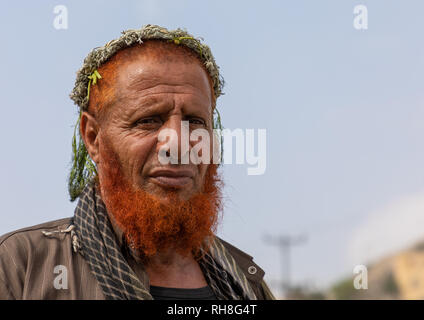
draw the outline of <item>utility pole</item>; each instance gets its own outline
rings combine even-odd
[[[291,247],[295,245],[303,244],[307,241],[307,237],[304,235],[293,236],[287,235],[281,235],[276,237],[274,236],[267,235],[264,237],[264,241],[271,245],[276,245],[280,248],[282,257],[282,283],[281,281],[282,288],[282,292],[287,295],[290,291],[291,287]]]

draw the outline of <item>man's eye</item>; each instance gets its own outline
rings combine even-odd
[[[205,125],[205,121],[201,120],[203,119],[196,118],[192,118],[190,119],[189,120],[190,124],[199,125]]]
[[[152,118],[145,118],[141,119],[136,122],[136,125],[145,125],[160,124],[161,122],[161,120],[155,117],[150,117]]]

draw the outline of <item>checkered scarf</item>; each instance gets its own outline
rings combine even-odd
[[[118,244],[104,204],[93,183],[88,183],[80,196],[73,219],[76,234],[80,247],[80,251],[98,282],[106,298],[110,300],[149,300],[153,299],[149,291],[140,280],[128,264],[121,251]],[[203,258],[198,262],[209,285],[219,300],[253,300],[257,299],[243,272],[218,238],[216,238],[211,242],[208,252],[204,251]]]

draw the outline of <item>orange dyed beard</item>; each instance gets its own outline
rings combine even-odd
[[[221,187],[222,183],[217,172],[217,166],[212,164],[208,167],[202,192],[197,193],[187,200],[180,200],[175,191],[170,191],[166,202],[142,189],[136,189],[125,179],[117,156],[110,147],[105,147],[105,151],[99,153],[103,163],[100,179],[100,186],[102,193],[102,198],[109,214],[112,214],[118,225],[123,231],[127,241],[131,248],[139,253],[143,259],[148,259],[159,252],[166,252],[171,249],[185,256],[192,254],[196,257],[200,257],[200,248],[206,249],[205,240],[214,235],[222,207]]]

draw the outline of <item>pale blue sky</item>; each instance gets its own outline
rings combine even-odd
[[[341,277],[352,274],[354,265],[367,262],[424,236],[420,226],[424,204],[424,153],[422,141],[424,134],[424,66],[423,21],[424,2],[417,0],[393,0],[189,1],[3,1],[0,6],[0,33],[2,44],[0,54],[0,93],[3,122],[0,128],[2,155],[0,162],[2,215],[0,233],[72,215],[75,203],[69,203],[66,184],[71,154],[71,139],[77,110],[68,96],[83,59],[91,49],[119,36],[121,31],[150,23],[172,28],[181,27],[200,37],[211,47],[226,82],[225,95],[217,101],[226,128],[266,128],[268,137],[267,170],[263,176],[246,176],[246,166],[228,165],[224,168],[227,203],[220,235],[255,257],[255,261],[264,268],[270,282],[279,279],[281,266],[277,248],[267,246],[262,239],[264,234],[308,234],[308,243],[293,249],[292,270],[295,284],[311,284],[324,288]],[[361,32],[353,28],[353,7],[359,4],[367,5],[369,13],[369,29]],[[60,4],[66,5],[69,12],[69,30],[53,29],[53,7]]]

